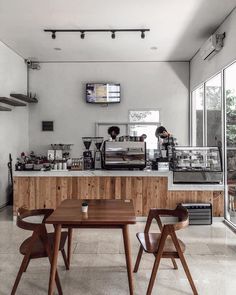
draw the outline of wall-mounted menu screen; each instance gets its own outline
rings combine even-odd
[[[104,104],[111,103],[119,103],[120,101],[120,84],[102,83],[87,83],[86,86],[86,101],[89,103],[106,103]]]

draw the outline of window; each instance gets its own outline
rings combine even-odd
[[[192,120],[192,134],[192,145],[223,146],[223,150],[225,179],[225,218],[233,223],[236,229],[236,199],[235,195],[236,173],[236,62],[234,62],[219,73],[196,89],[192,93],[192,98],[191,102],[192,106],[191,116]],[[224,105],[222,102],[222,93],[224,93]],[[221,143],[224,134],[224,145]],[[226,130],[223,135],[221,130]],[[223,118],[223,110],[225,120],[221,119]],[[222,80],[224,81],[222,85]]]
[[[157,149],[157,139],[155,135],[156,128],[161,124],[159,123],[160,117],[159,110],[130,110],[129,113],[129,122],[132,123],[139,123],[137,124],[129,124],[129,134],[135,136],[141,136],[142,134],[146,134],[147,136],[146,141],[147,149],[149,150],[153,150]]]
[[[222,146],[222,92],[221,77],[222,77],[221,73],[215,76],[199,87],[192,92],[192,146]]]

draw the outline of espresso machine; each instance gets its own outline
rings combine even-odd
[[[90,148],[92,141],[92,137],[82,137],[83,142],[86,150],[83,152],[84,166],[84,170],[89,170],[93,169],[94,166],[93,163],[92,151],[91,153]]]
[[[96,149],[94,152],[94,169],[101,169],[102,167],[102,154],[101,149],[103,142],[104,138],[102,137],[94,137],[93,139]]]

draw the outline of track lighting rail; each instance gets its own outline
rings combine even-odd
[[[77,32],[81,34],[80,36],[82,40],[83,39],[85,38],[85,33],[96,32],[107,32],[111,33],[111,38],[114,39],[115,39],[116,35],[114,35],[118,32],[140,32],[141,34],[141,38],[144,39],[145,37],[145,32],[147,32],[151,30],[149,29],[44,29],[44,32],[50,32],[51,34],[52,39],[56,39],[56,34],[59,33],[66,33]]]

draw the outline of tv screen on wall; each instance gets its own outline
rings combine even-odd
[[[91,103],[106,103],[104,104],[111,103],[119,103],[120,101],[120,84],[108,83],[87,83],[86,86],[86,102]]]

